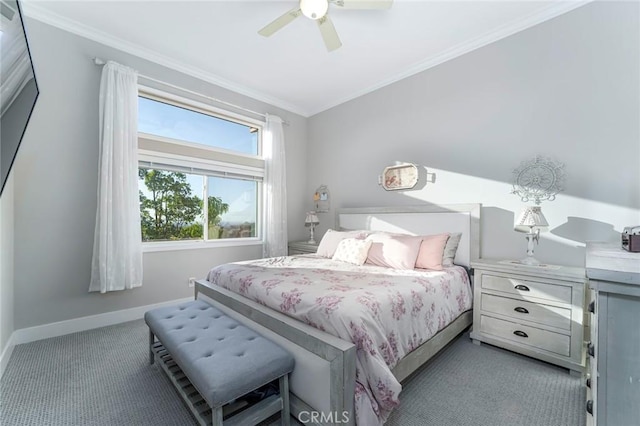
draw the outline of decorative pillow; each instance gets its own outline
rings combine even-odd
[[[450,237],[448,233],[433,235],[423,236],[415,265],[415,268],[437,270],[442,270],[443,255],[444,253],[446,244]]]
[[[444,249],[443,257],[442,266],[454,266],[454,260],[457,250],[458,246],[460,242],[462,234],[460,233],[451,233],[447,242]]]
[[[340,242],[341,241],[346,238],[351,238],[364,239],[369,234],[365,231],[337,231],[329,229],[324,235],[318,247],[316,254],[328,258],[332,258]]]
[[[378,233],[367,236],[367,240],[373,242],[367,259],[367,263],[379,266],[405,270],[410,269],[414,269],[416,261],[422,240],[422,237],[405,235],[394,235],[386,233]]]
[[[356,265],[363,265],[366,261],[369,250],[372,244],[372,242],[365,239],[345,238],[339,242],[339,243],[332,258],[334,260],[345,262]]]

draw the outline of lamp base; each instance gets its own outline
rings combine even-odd
[[[539,238],[539,228],[534,232],[532,228],[529,233],[526,234],[527,244],[527,257],[521,260],[520,263],[526,265],[532,266],[536,266],[540,265],[540,261],[534,258],[534,243],[538,242]]]
[[[312,223],[310,225],[310,237],[307,243],[312,244],[316,244],[316,242],[314,236],[314,231],[315,225],[316,224]]]

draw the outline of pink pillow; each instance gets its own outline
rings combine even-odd
[[[416,260],[415,267],[422,269],[442,270],[443,268],[442,263],[444,250],[449,236],[448,232],[443,234],[440,234],[427,236],[423,236],[418,255]]]
[[[414,269],[416,261],[422,240],[422,237],[405,235],[391,235],[387,233],[378,233],[367,236],[367,240],[373,241],[368,256],[366,263],[375,265],[397,269]]]
[[[329,229],[324,235],[318,247],[316,254],[328,258],[332,258],[340,242],[344,239],[349,238],[364,239],[369,234],[365,231],[346,231],[342,232]]]

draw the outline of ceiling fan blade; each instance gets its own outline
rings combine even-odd
[[[326,47],[329,52],[337,49],[342,46],[342,44],[333,24],[329,17],[327,15],[317,20],[320,31]]]
[[[393,0],[331,0],[335,5],[346,9],[390,9],[393,3]]]
[[[285,26],[290,23],[296,18],[302,15],[301,8],[296,8],[287,12],[270,23],[265,26],[265,27],[258,31],[258,35],[259,34],[265,37],[269,37],[270,36]]]

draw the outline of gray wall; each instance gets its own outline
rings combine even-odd
[[[0,295],[2,347],[8,337],[6,331],[190,296],[186,278],[203,276],[211,266],[228,261],[260,256],[260,247],[145,253],[143,288],[104,295],[88,293],[96,200],[98,97],[100,70],[89,60],[94,56],[111,59],[138,69],[141,73],[256,110],[277,114],[292,124],[286,127],[290,239],[304,239],[307,233],[301,222],[305,210],[311,209],[310,195],[321,183],[330,186],[332,207],[436,203],[483,202],[483,256],[521,257],[526,250],[523,236],[512,231],[513,217],[524,205],[510,193],[512,168],[538,153],[566,162],[566,190],[554,201],[541,205],[551,225],[535,253],[544,261],[578,265],[583,263],[583,241],[591,239],[616,239],[622,226],[640,223],[639,125],[639,45],[638,4],[594,3],[308,119],[273,107],[27,18],[27,26],[41,95],[16,160],[14,172],[13,263],[2,246]],[[396,161],[414,162],[436,173],[436,182],[416,191],[386,192],[376,184],[382,168]],[[320,233],[333,223],[333,212],[321,215]],[[1,226],[3,242],[13,226]]]
[[[287,156],[287,189],[289,198],[290,238],[303,238],[306,230],[294,220],[304,217],[304,206],[298,201],[304,196],[306,181],[305,160],[307,156],[307,119],[198,80],[31,19],[26,19],[30,45],[40,91],[40,96],[15,163],[15,329],[151,304],[190,296],[194,291],[187,286],[188,277],[203,277],[211,267],[224,262],[260,257],[262,252],[260,246],[144,253],[144,286],[130,291],[102,295],[88,292],[95,220],[98,150],[98,94],[101,69],[93,64],[90,58],[97,57],[113,60],[137,69],[142,74],[255,110],[279,115],[291,124],[284,127]]]
[[[0,355],[4,352],[9,339],[14,330],[14,276],[13,253],[13,245],[14,241],[13,232],[14,221],[13,216],[14,194],[13,174],[9,174],[4,190],[0,198]]]
[[[333,199],[332,207],[478,202],[483,204],[482,256],[517,258],[525,256],[526,244],[523,234],[513,232],[513,221],[524,205],[515,195],[510,195],[513,168],[537,154],[549,156],[566,164],[566,188],[555,201],[542,203],[542,209],[550,224],[550,231],[543,234],[535,253],[542,261],[573,265],[584,264],[584,240],[618,240],[623,226],[640,223],[639,47],[638,3],[595,2],[475,51],[312,117],[309,123],[309,136],[307,193],[323,182],[329,186]],[[436,173],[436,182],[416,191],[386,192],[376,184],[383,168],[396,161],[413,162]],[[321,216],[320,234],[334,222],[332,212]]]

